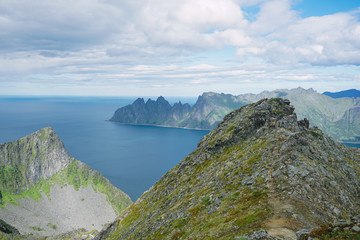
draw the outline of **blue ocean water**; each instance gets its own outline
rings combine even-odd
[[[77,159],[84,162],[93,168],[99,171],[117,187],[129,194],[132,200],[136,200],[143,192],[147,190],[169,170],[194,149],[200,140],[209,131],[204,131],[146,126],[126,125],[105,121],[110,118],[115,110],[120,107],[132,103],[136,98],[108,98],[86,97],[22,97],[18,98],[10,97],[0,97],[0,143],[11,141],[23,137],[44,127],[51,125],[63,141],[69,153]],[[197,99],[179,99],[185,102],[193,101]],[[172,101],[178,101],[175,97]]]
[[[351,147],[360,148],[360,144],[358,143],[343,143],[343,144]]]

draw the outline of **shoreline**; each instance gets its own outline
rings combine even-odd
[[[360,142],[347,142],[339,141],[340,143],[345,144],[359,144],[360,146]]]
[[[189,130],[206,131],[211,131],[212,129],[193,128],[185,127],[181,127],[165,125],[149,124],[144,124],[128,123],[123,123],[115,121],[107,120],[104,121],[109,122],[110,122],[118,124],[126,125],[141,126],[149,126],[165,128],[169,128],[182,129]]]
[[[149,124],[145,124],[129,123],[125,123],[114,121],[109,120],[105,120],[106,122],[110,122],[118,124],[126,125],[139,126],[150,126],[154,127],[169,128],[182,129],[189,130],[206,131],[210,131],[214,129],[207,129],[197,128],[181,127],[165,125]],[[340,142],[342,144],[359,144],[360,146],[360,142],[351,142],[337,141]]]

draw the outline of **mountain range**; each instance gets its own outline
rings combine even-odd
[[[84,163],[76,160],[68,153],[59,137],[52,128],[47,127],[21,139],[8,143],[0,144],[0,239],[7,239],[5,234],[22,234],[18,236],[27,240],[30,236],[54,236],[78,229],[83,229],[99,231],[109,222],[113,220],[124,208],[131,204],[129,196],[114,186],[98,172],[92,169]]]
[[[242,107],[226,115],[221,123],[198,143],[198,147],[165,175],[133,204],[122,212],[115,221],[98,234],[95,239],[269,239],[314,239],[319,236],[324,239],[356,239],[360,237],[359,229],[360,219],[351,217],[360,215],[360,150],[342,145],[315,127],[306,119],[298,120],[296,112],[290,102],[281,98],[264,99]]]
[[[360,91],[355,89],[351,89],[347,90],[338,92],[329,92],[327,91],[322,94],[333,98],[342,98],[346,97],[355,98],[359,98],[360,96]]]
[[[272,91],[267,91],[257,94],[244,94],[236,96],[228,94],[209,92],[201,95],[193,106],[179,102],[171,106],[163,97],[159,97],[156,101],[150,99],[145,103],[144,99],[140,98],[136,100],[133,104],[120,108],[116,110],[110,121],[129,124],[144,124],[186,128],[203,129],[213,130],[224,116],[233,110],[247,104],[252,103],[264,98],[280,98],[289,99],[295,107],[297,115],[301,118],[306,118],[310,120],[312,126],[316,126],[332,137],[339,141],[348,142],[360,142],[360,98],[333,98],[319,93],[311,89],[296,88],[289,90],[285,89]]]

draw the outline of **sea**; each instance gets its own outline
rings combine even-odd
[[[196,148],[197,144],[209,131],[122,124],[107,121],[118,108],[132,103],[137,97],[24,97],[0,96],[0,144],[18,139],[50,125],[60,137],[69,153],[76,159],[84,162],[110,180],[112,184],[127,193],[134,201],[145,191],[155,184],[162,176]],[[168,99],[171,104],[180,100],[194,105],[196,98],[189,98],[173,97]],[[349,143],[350,146],[360,148],[360,144]]]
[[[137,97],[11,97],[1,96],[0,101],[0,144],[18,139],[50,125],[60,137],[69,153],[76,159],[84,162],[110,180],[112,184],[127,193],[134,201],[145,191],[155,184],[162,176],[196,148],[197,144],[208,131],[133,125],[126,125],[107,121],[118,108],[132,103]],[[174,98],[169,99],[170,104],[176,101],[195,103],[196,98]]]

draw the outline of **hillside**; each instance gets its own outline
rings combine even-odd
[[[119,215],[118,219],[99,234],[95,239],[242,239],[252,234],[265,237],[260,239],[274,239],[261,229],[265,229],[271,235],[279,238],[296,239],[295,233],[301,229],[311,229],[340,218],[347,218],[360,214],[360,162],[360,151],[343,145],[324,134],[318,129],[310,126],[307,119],[298,121],[293,107],[288,100],[278,99],[265,99],[245,106],[228,114],[220,124],[200,141],[197,148],[164,176],[132,205]]]
[[[290,100],[295,107],[299,118],[305,118],[309,119],[312,125],[318,127],[327,134],[339,141],[348,142],[359,142],[360,134],[357,108],[360,108],[360,98],[343,98],[335,99],[321,94],[311,89],[306,90],[301,88],[298,88],[289,90],[285,89],[272,91],[267,91],[257,94],[245,94],[234,96],[230,94],[216,93],[211,92],[202,94],[193,107],[181,105],[177,107],[181,109],[180,113],[175,116],[168,111],[162,111],[160,112],[156,109],[166,109],[160,105],[167,109],[175,109],[164,99],[155,101],[147,100],[155,106],[158,102],[159,107],[152,107],[150,112],[147,108],[140,108],[139,102],[144,102],[144,100],[139,99],[132,104],[119,109],[114,114],[110,121],[135,124],[145,124],[200,129],[211,129],[215,128],[225,115],[235,109],[247,104],[252,103],[264,98],[285,98]],[[145,106],[145,103],[140,104]]]
[[[126,207],[131,203],[130,197],[115,187],[98,172],[81,162],[75,160],[68,153],[59,137],[52,128],[47,127],[21,139],[8,143],[0,144],[0,219],[11,226],[16,228],[21,234],[30,234],[46,236],[59,234],[80,228],[100,230],[105,224],[111,221]]]

